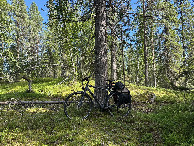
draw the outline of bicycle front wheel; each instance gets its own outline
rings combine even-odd
[[[67,117],[71,119],[84,119],[88,117],[91,111],[92,107],[92,100],[88,94],[84,94],[83,92],[75,92],[71,94],[65,99],[64,110],[64,111]]]

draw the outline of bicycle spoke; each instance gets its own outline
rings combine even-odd
[[[82,96],[84,95],[80,93],[76,93],[72,94],[68,97],[66,98],[65,102],[66,104],[64,106],[64,111],[68,118],[72,119],[73,118],[83,119],[87,118],[91,110],[92,106],[91,99],[86,95]]]

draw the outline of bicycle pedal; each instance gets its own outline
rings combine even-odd
[[[108,110],[110,108],[108,107],[104,107],[104,110]]]

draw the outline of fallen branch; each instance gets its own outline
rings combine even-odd
[[[18,105],[33,104],[63,104],[66,102],[62,101],[7,101],[5,102],[0,102],[0,105],[11,105],[9,104],[14,105]]]

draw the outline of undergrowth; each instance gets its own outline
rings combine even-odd
[[[95,109],[86,120],[70,120],[63,114],[63,105],[53,105],[45,106],[41,105],[31,106],[15,106],[11,107],[5,106],[0,106],[0,145],[194,145],[194,109],[193,92],[183,92],[160,88],[154,88],[132,85],[134,84],[127,84],[133,98],[132,103],[132,110],[130,115],[124,119],[118,119],[118,116],[113,117],[108,113],[104,113]],[[68,81],[69,82],[62,82],[62,79],[55,79],[48,78],[44,79],[35,79],[32,84],[33,93],[27,93],[28,85],[25,81],[15,83],[1,84],[0,89],[0,101],[19,100],[39,100],[43,101],[50,100],[63,100],[70,93],[81,89],[81,83]],[[156,97],[154,103],[150,103],[153,93]],[[94,85],[94,81],[90,82]]]

